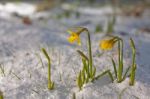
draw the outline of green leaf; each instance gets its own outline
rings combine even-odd
[[[117,76],[118,78],[117,77],[118,83],[122,82],[123,77],[122,79],[123,67],[123,40],[121,38],[118,43],[118,62],[119,60],[118,73],[117,71],[118,74]]]
[[[135,81],[135,78],[136,66],[135,60],[136,56],[136,50],[134,42],[132,38],[130,38],[130,45],[132,49],[132,65],[131,69],[130,78],[129,85],[132,85],[130,86],[134,85]]]
[[[111,72],[109,70],[108,73],[110,77],[110,78],[112,81],[113,83],[114,80]]]
[[[83,68],[81,76],[83,84],[84,82],[85,84],[85,70]]]
[[[44,49],[46,48],[43,48],[41,49],[45,56],[48,60],[49,62],[50,60],[50,58],[46,50]]]
[[[126,71],[123,77],[123,79],[124,81],[126,77],[129,70],[130,70],[130,65],[126,70]]]
[[[94,78],[96,73],[96,69],[97,68],[93,67],[92,78]]]
[[[96,80],[100,78],[108,73],[109,76],[113,83],[114,80],[111,72],[109,71],[111,70],[107,70],[103,72],[94,78],[92,81]]]
[[[81,75],[81,71],[80,71],[78,76],[77,79],[77,84],[80,90],[82,89],[82,85],[83,85],[81,77],[82,73]]]
[[[79,50],[77,50],[77,51],[81,57],[87,60],[88,61],[89,61],[88,57],[82,52]]]
[[[109,71],[111,70],[107,70],[98,75],[94,78],[96,80],[100,78],[108,73],[108,71]]]
[[[114,60],[112,59],[114,58],[111,58],[114,69],[116,79],[117,77],[117,73],[116,64]]]
[[[83,70],[84,68],[87,74],[88,74],[89,70],[88,69],[88,64],[87,64],[85,59],[82,59],[83,66]]]
[[[134,42],[132,38],[130,38],[130,43],[133,50],[137,49],[135,47],[135,46]]]
[[[46,50],[44,49],[46,48],[43,48],[41,49],[43,53],[47,59],[48,63],[48,89],[51,90],[54,88],[54,82],[51,81],[51,61],[49,56]]]
[[[134,67],[131,71],[129,84],[131,86],[133,86],[135,82],[135,77],[136,67],[136,63]]]

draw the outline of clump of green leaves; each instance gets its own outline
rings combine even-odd
[[[89,65],[89,61],[88,57],[84,54],[82,54],[84,53],[78,50],[77,51],[80,55],[82,57],[82,61],[83,67],[81,71],[80,69],[80,71],[77,78],[77,84],[80,90],[82,90],[83,85],[89,82],[92,82],[99,79],[100,78],[105,75],[108,74],[108,75],[113,83],[114,80],[112,74],[110,71],[111,70],[107,70],[103,72],[98,75],[96,75],[96,67],[92,66]]]
[[[130,38],[130,45],[132,49],[132,64],[131,69],[130,78],[129,85],[133,86],[135,82],[135,78],[136,68],[136,64],[135,60],[136,56],[136,50],[134,42],[132,38]]]
[[[117,59],[118,63],[118,67],[117,69],[116,63],[113,58],[111,58],[114,70],[115,75],[115,79],[116,78],[118,83],[123,82],[121,81],[125,80],[127,74],[130,68],[130,67],[127,68],[123,76],[123,52],[124,54],[123,47],[124,47],[123,43],[124,43],[122,39],[118,37],[113,37],[115,38],[117,43],[118,43],[118,61]]]
[[[77,52],[81,55],[82,59],[82,63],[83,65],[82,71],[81,69],[77,78],[77,84],[80,90],[81,90],[84,84],[88,83],[88,82],[93,80],[95,76],[96,72],[96,68],[93,66],[89,65],[89,59],[87,58],[88,57],[84,55],[86,54],[82,54],[84,53],[78,50]]]
[[[124,49],[123,51],[124,47],[124,43],[122,38],[115,36],[114,36],[110,39],[106,40],[102,40],[100,44],[101,49],[106,50],[112,49],[115,43],[118,43],[118,58],[117,63],[118,61],[118,66],[116,66],[116,63],[113,58],[111,58],[114,69],[115,77],[116,78],[118,83],[120,83],[125,80],[126,76],[127,76],[128,72],[130,69],[131,68],[131,72],[130,76],[131,75],[130,79],[131,85],[133,84],[134,80],[133,80],[135,77],[136,64],[135,63],[135,47],[134,43],[132,39],[130,39],[130,42],[133,54],[132,55],[133,59],[132,60],[132,69],[131,66],[130,66],[126,69],[124,75],[123,72],[124,70],[123,66],[124,68],[123,59],[124,61],[123,57]]]
[[[82,62],[83,66],[79,73],[77,77],[77,85],[81,91],[83,87],[83,85],[87,83],[95,80],[95,78],[97,79],[101,77],[102,76],[97,75],[99,76],[96,76],[96,69],[94,65],[93,64],[92,52],[91,43],[90,34],[87,28],[82,27],[78,27],[80,28],[76,28],[79,30],[75,32],[69,30],[69,31],[71,34],[71,35],[68,40],[71,44],[72,43],[75,41],[79,41],[78,42],[81,46],[79,37],[80,35],[83,31],[84,32],[87,34],[87,39],[88,43],[87,44],[88,52],[88,56],[85,55],[82,51],[78,50],[77,51],[81,57],[82,58]],[[112,79],[112,73],[111,75],[110,71],[108,71],[104,74],[107,74],[108,73],[110,77],[110,74]]]
[[[132,66],[129,66],[126,70],[124,75],[122,79],[120,75],[119,77],[121,78],[118,78],[118,82],[122,82],[126,77],[127,74],[131,67],[130,79],[129,84],[130,85],[132,86],[133,84],[134,86],[135,78],[136,64],[135,60],[136,56],[136,50],[134,42],[132,38],[130,38],[130,45],[132,49]],[[120,70],[117,72],[121,74],[122,71],[123,73],[123,70],[124,69],[120,68],[118,69],[123,69],[121,70]],[[123,63],[123,59],[121,59],[122,63],[121,61],[121,66],[124,66],[122,65]],[[122,50],[122,54],[121,57],[123,57],[123,52]],[[121,49],[123,50],[123,48]],[[113,62],[113,61],[112,60],[112,62]],[[115,68],[115,65],[114,66]]]
[[[50,90],[54,89],[54,83],[51,79],[51,61],[49,56],[46,50],[44,49],[46,48],[42,48],[42,51],[46,58],[48,62],[48,89]]]
[[[114,70],[115,75],[115,79],[116,78],[118,83],[120,83],[125,80],[126,77],[131,67],[130,80],[129,84],[131,85],[134,85],[135,76],[136,66],[135,59],[136,55],[135,57],[136,51],[136,50],[134,42],[131,37],[130,42],[130,43],[132,50],[132,66],[130,66],[126,69],[124,75],[123,73],[124,69],[123,68],[124,66],[123,61],[123,57],[124,49],[123,51],[124,44],[123,46],[124,43],[122,39],[118,37],[113,37],[115,38],[117,43],[118,43],[118,61],[117,59],[118,63],[118,66],[116,66],[116,63],[113,58],[111,58]],[[109,40],[110,44],[111,42],[110,41],[112,40]]]
[[[2,91],[0,89],[0,99],[4,99],[4,97]]]

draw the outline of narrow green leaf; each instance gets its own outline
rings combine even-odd
[[[96,69],[97,68],[93,67],[92,78],[94,78],[96,73]]]
[[[95,77],[93,80],[96,80],[100,78],[106,74],[109,73],[107,72],[111,70],[107,70],[103,72]]]
[[[53,81],[51,86],[53,90],[55,85],[54,84],[54,83]]]
[[[85,70],[83,68],[81,76],[83,84],[84,82],[85,84]]]
[[[136,66],[135,60],[136,56],[136,50],[134,42],[132,38],[130,38],[130,45],[132,49],[132,65],[131,69],[130,78],[129,85],[133,86],[135,82],[135,78]]]
[[[0,99],[4,99],[4,97],[2,91],[0,89]]]
[[[54,88],[54,82],[52,82],[51,77],[51,61],[49,56],[46,50],[44,49],[46,48],[43,48],[41,49],[43,53],[47,59],[48,63],[48,89],[51,90]]]
[[[80,70],[78,77],[77,78],[77,84],[80,90],[82,89],[82,85],[83,85],[81,77],[82,74]]]
[[[135,47],[135,46],[134,42],[132,38],[130,38],[130,43],[133,50],[137,49]]]
[[[119,64],[118,69],[118,73],[117,71],[118,75],[117,76],[118,78],[117,79],[119,84],[122,80],[122,76],[123,70],[123,40],[121,38],[118,43],[118,55],[119,53],[118,58]]]
[[[129,71],[131,67],[129,66],[126,70],[126,71],[123,77],[123,79],[124,81],[126,77],[128,72]]]
[[[84,68],[86,72],[88,75],[88,67],[85,59],[82,59],[83,66],[83,70]]]
[[[77,51],[81,57],[87,60],[88,61],[89,61],[88,57],[82,52],[79,50],[77,50]]]
[[[43,48],[41,49],[45,56],[48,60],[49,62],[50,60],[50,58],[46,50],[44,49],[46,48]]]
[[[110,77],[110,78],[112,81],[113,83],[114,79],[111,72],[110,71],[109,69],[108,73]]]
[[[92,81],[96,80],[100,78],[108,73],[109,76],[112,82],[114,81],[112,74],[110,71],[111,70],[107,70],[103,72],[94,78]]]
[[[114,60],[112,59],[114,58],[111,58],[114,69],[116,79],[117,77],[117,73],[116,64]]]
[[[136,63],[134,67],[131,71],[130,80],[129,85],[133,86],[135,82],[135,75],[136,67]]]

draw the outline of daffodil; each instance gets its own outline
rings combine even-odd
[[[115,43],[116,43],[116,39],[114,38],[107,40],[103,40],[99,43],[101,44],[99,45],[102,50],[108,50],[112,49]]]
[[[77,41],[78,45],[81,45],[80,35],[79,37],[80,33],[78,31],[77,33],[72,31],[68,30],[68,34],[69,32],[71,34],[69,38],[68,37],[68,41],[71,43],[75,43],[73,42]]]
[[[92,82],[94,78],[95,80],[96,71],[96,67],[93,66],[92,51],[91,44],[90,33],[88,29],[84,27],[75,27],[68,31],[70,33],[70,37],[68,38],[68,42],[72,43],[77,42],[79,46],[80,44],[81,46],[80,35],[80,34],[84,32],[85,34],[86,32],[87,40],[87,44],[88,52],[89,56],[86,56],[85,54],[78,50],[78,52],[82,57],[82,62],[84,66],[83,67],[79,74],[79,76],[77,78],[77,84],[80,89],[81,90],[84,84],[90,82],[91,80]]]

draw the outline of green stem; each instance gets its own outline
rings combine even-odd
[[[89,62],[91,73],[92,76],[92,70],[93,70],[92,66],[93,66],[92,58],[92,54],[91,43],[90,34],[88,30],[88,29],[85,28],[86,32],[87,30],[88,41],[88,45],[89,57]]]
[[[48,83],[51,83],[51,68],[50,59],[48,62]]]
[[[130,80],[129,85],[132,86],[134,85],[135,81],[135,73],[136,69],[136,65],[135,63],[132,67],[130,78]]]
[[[118,54],[119,52],[118,58],[119,62],[118,71],[118,82],[121,82],[122,80],[123,66],[123,41],[120,39],[118,42]]]
[[[136,66],[135,61],[136,53],[136,49],[134,43],[134,42],[131,37],[130,40],[132,51],[132,65],[130,77],[130,82],[129,83],[131,86],[134,85],[135,80],[135,76]]]

